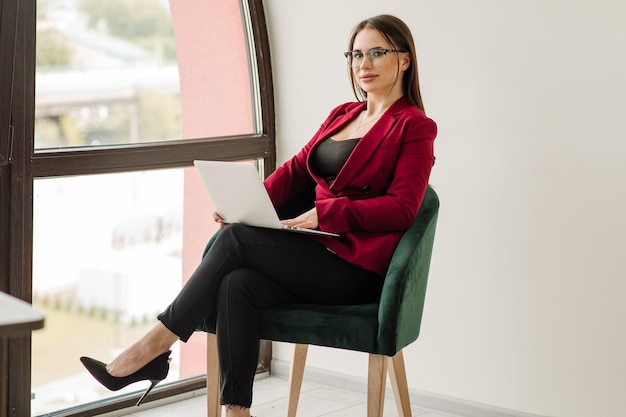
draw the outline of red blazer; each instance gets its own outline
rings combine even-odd
[[[273,205],[280,207],[313,184],[315,191],[315,204],[321,230],[339,233],[341,238],[314,237],[339,256],[359,267],[373,271],[384,276],[396,246],[404,231],[413,224],[427,187],[431,170],[434,163],[433,143],[437,132],[436,124],[406,98],[402,97],[393,104],[358,143],[334,182],[329,186],[324,179],[312,172],[309,159],[312,151],[319,143],[337,132],[357,116],[366,106],[365,102],[346,103],[334,109],[313,137],[300,152],[282,165],[264,181]]]

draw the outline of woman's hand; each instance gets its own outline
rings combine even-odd
[[[302,214],[295,218],[291,219],[282,220],[281,223],[290,226],[295,226],[308,229],[317,229],[319,225],[318,220],[316,208],[315,207],[310,210]]]
[[[213,212],[212,216],[214,221],[218,223],[219,223],[220,230],[227,226],[227,224],[219,214],[215,212]]]

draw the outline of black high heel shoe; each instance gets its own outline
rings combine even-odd
[[[92,375],[95,379],[108,389],[112,391],[116,391],[136,382],[147,380],[151,382],[150,386],[141,397],[135,405],[139,406],[151,390],[160,382],[166,378],[169,370],[169,358],[171,351],[162,354],[134,373],[123,377],[115,377],[109,374],[104,363],[88,357],[81,357],[80,360],[85,367]]]

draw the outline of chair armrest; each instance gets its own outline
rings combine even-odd
[[[202,258],[204,258],[212,245],[219,235],[221,231],[219,228],[212,236],[209,241],[208,241],[202,254]]]
[[[405,233],[399,243],[394,254],[385,278],[378,311],[379,330],[378,335],[378,350],[389,356],[393,355],[418,338],[420,328],[431,257],[438,213],[439,201],[435,192],[429,187],[415,222]]]

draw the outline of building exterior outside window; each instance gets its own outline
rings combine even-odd
[[[2,103],[11,103],[8,127],[14,134],[0,152],[0,257],[4,266],[0,272],[0,289],[31,302],[46,314],[45,328],[33,334],[31,349],[27,340],[12,341],[8,395],[10,409],[27,410],[34,416],[59,412],[95,415],[131,404],[130,394],[143,388],[140,383],[117,392],[104,391],[83,369],[78,359],[82,354],[109,360],[154,325],[156,315],[171,301],[200,260],[204,245],[217,228],[210,218],[211,204],[192,165],[194,159],[255,160],[264,176],[275,166],[271,70],[261,1],[114,0],[103,2],[96,0],[6,0],[2,7],[3,23],[15,17],[15,37],[24,47],[9,49],[5,31],[0,39],[0,54],[15,58],[11,92],[2,91]],[[188,344],[175,344],[170,372],[159,397],[203,387],[205,367],[205,334],[197,334]],[[30,367],[30,390],[21,374],[24,367]]]

